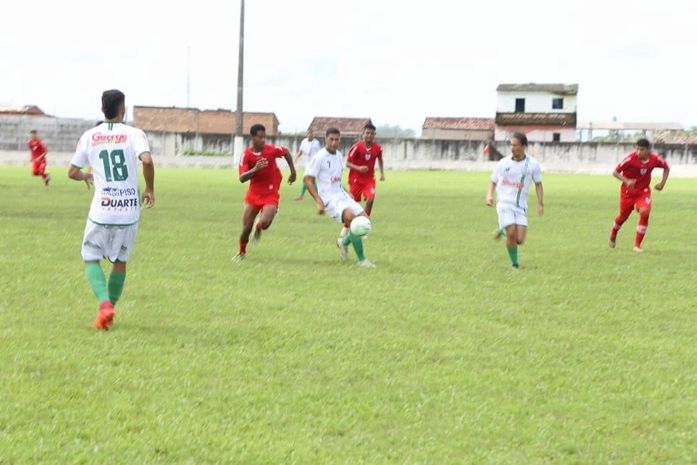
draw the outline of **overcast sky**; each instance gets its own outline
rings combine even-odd
[[[304,129],[313,116],[371,116],[376,124],[396,124],[418,130],[426,116],[494,116],[497,83],[538,82],[579,83],[578,110],[580,121],[674,121],[689,126],[697,125],[695,0],[664,0],[660,2],[577,0],[478,1],[436,0],[423,1],[389,0],[246,0],[245,111],[275,111],[285,132]],[[126,92],[128,105],[186,106],[187,99],[187,47],[191,50],[191,107],[234,109],[236,104],[237,48],[239,0],[198,0],[181,9],[173,1],[125,0],[114,2],[32,0],[3,2],[0,28],[0,104],[34,104],[57,116],[100,118],[100,91],[116,87]]]

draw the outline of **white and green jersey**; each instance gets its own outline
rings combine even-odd
[[[322,148],[316,155],[305,171],[305,176],[311,176],[315,178],[318,192],[323,201],[327,202],[331,199],[337,196],[343,195],[344,190],[341,184],[342,174],[344,161],[342,153],[338,150],[333,154],[329,152],[326,148]]]
[[[496,184],[497,203],[513,205],[520,208],[527,209],[528,190],[532,182],[537,184],[542,182],[541,169],[539,162],[531,156],[526,154],[522,160],[518,161],[514,160],[512,156],[501,159],[498,163],[491,177],[491,181]]]
[[[139,219],[139,199],[137,166],[138,160],[143,153],[150,151],[146,136],[142,130],[120,123],[105,122],[85,132],[79,140],[75,154],[70,163],[79,169],[91,165],[94,179],[94,195],[89,213],[89,220],[97,224],[110,225],[127,225],[137,223]]]

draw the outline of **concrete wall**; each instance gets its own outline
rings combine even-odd
[[[74,151],[78,141],[83,132],[95,125],[96,121],[77,119],[30,116],[13,116],[0,116],[0,150],[11,150],[28,151],[27,144],[30,130],[34,129],[38,130],[38,135],[47,145],[49,153],[56,152]]]
[[[485,142],[437,141],[414,139],[380,140],[383,147],[385,167],[389,170],[422,169],[477,171],[491,171],[495,163],[484,154]],[[540,160],[544,172],[557,173],[580,173],[609,175],[619,161],[634,149],[634,144],[566,143],[545,144],[541,143],[531,143],[528,152]],[[155,162],[158,167],[188,167],[236,169],[237,164],[234,156],[177,156],[170,152],[154,152]],[[664,145],[655,148],[659,152],[663,153],[671,165],[671,176],[684,177],[697,177],[697,145]],[[0,164],[28,165],[28,150],[15,151],[0,151]],[[68,165],[73,151],[62,153],[48,153],[49,171]],[[269,142],[288,145],[294,155],[301,138],[280,137],[275,139],[269,138]],[[507,143],[496,143],[490,153],[499,152],[506,155],[510,152]],[[342,150],[344,154],[352,141],[343,142]],[[305,166],[301,159],[300,168]],[[284,166],[282,159],[278,165]]]
[[[577,102],[577,96],[559,95],[551,93],[539,92],[498,92],[497,97],[497,112],[515,112],[515,102],[516,98],[525,98],[525,113],[571,113],[576,112]],[[564,109],[552,109],[552,100],[555,98],[563,98]]]
[[[458,140],[465,140],[488,141],[493,140],[494,136],[494,130],[478,130],[456,129],[427,128],[422,130],[422,139]]]

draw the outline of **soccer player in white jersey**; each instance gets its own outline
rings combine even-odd
[[[513,269],[519,269],[518,252],[518,245],[522,245],[526,237],[528,224],[527,215],[527,200],[529,187],[534,182],[537,196],[537,210],[540,215],[544,214],[543,189],[540,164],[531,156],[526,153],[528,142],[525,134],[516,132],[512,136],[510,144],[512,155],[504,158],[499,161],[492,175],[486,196],[486,203],[489,207],[494,205],[494,191],[496,191],[496,206],[499,222],[499,229],[493,234],[496,239],[506,235],[506,245]]]
[[[71,179],[86,182],[88,189],[93,183],[95,188],[82,243],[82,257],[85,263],[85,274],[90,285],[99,302],[99,311],[94,324],[95,328],[107,330],[112,326],[115,313],[114,306],[120,297],[124,286],[127,261],[134,244],[138,226],[140,210],[137,168],[138,158],[142,163],[146,187],[141,200],[150,209],[154,204],[154,167],[147,139],[143,131],[124,124],[125,106],[125,96],[120,90],[106,90],[102,96],[102,110],[105,116],[105,121],[84,133],[80,139],[68,173]],[[108,284],[100,264],[102,258],[109,260],[113,265]],[[89,165],[92,169],[91,173],[81,171]]]
[[[317,139],[314,138],[314,133],[312,128],[308,128],[306,134],[306,138],[302,140],[297,155],[296,153],[295,163],[297,163],[304,154],[306,157],[305,167],[310,165],[314,157],[321,148],[320,143]],[[301,192],[295,199],[297,202],[302,200],[307,189],[304,183],[302,183]]]
[[[356,216],[365,216],[364,210],[344,189],[341,184],[342,174],[344,162],[342,153],[338,149],[340,138],[340,131],[334,127],[326,130],[325,147],[319,151],[309,166],[305,170],[304,182],[308,191],[315,201],[320,215],[327,213],[338,222],[349,224]],[[352,244],[358,258],[359,266],[370,268],[376,267],[365,256],[361,237],[349,232],[345,237],[336,239],[342,261],[348,258],[348,245]]]

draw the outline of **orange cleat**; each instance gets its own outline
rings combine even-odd
[[[113,319],[115,315],[115,310],[112,303],[108,300],[101,302],[99,309],[99,312],[94,322],[94,328],[102,330],[108,330],[113,323]]]

